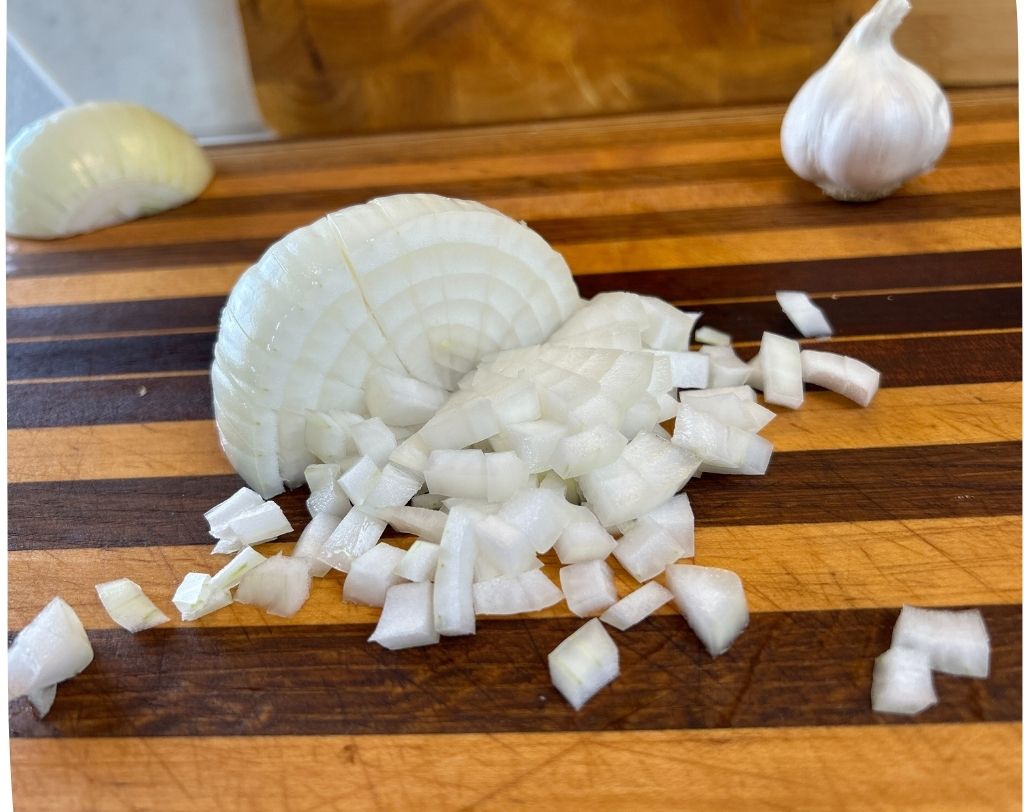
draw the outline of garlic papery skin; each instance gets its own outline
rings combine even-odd
[[[9,235],[26,238],[54,239],[92,231],[179,206],[197,197],[209,183],[214,173],[211,161],[191,136],[168,119],[140,105],[118,102],[91,102],[59,111],[24,128],[8,147],[6,158],[6,224]]]
[[[842,201],[868,201],[885,197],[908,180],[933,168],[948,144],[951,122],[950,106],[940,87],[925,71],[900,56],[893,47],[891,36],[911,7],[907,0],[880,0],[849,32],[831,59],[804,83],[786,112],[780,133],[784,160],[797,175],[819,186],[827,195]]]

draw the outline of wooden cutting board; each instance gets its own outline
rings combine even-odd
[[[18,810],[264,810],[492,808],[673,809],[857,808],[1008,809],[1019,806],[1021,690],[1021,270],[1016,92],[990,91],[955,96],[953,141],[938,169],[884,202],[838,205],[791,175],[778,155],[779,108],[759,108],[340,140],[281,142],[214,149],[218,177],[200,200],[177,211],[60,243],[8,242],[9,617],[16,632],[56,593],[73,604],[89,631],[97,656],[85,673],[61,686],[52,712],[40,722],[21,700],[11,708],[13,782]],[[730,332],[747,357],[764,329],[794,334],[772,298],[779,287],[811,291],[838,329],[830,347],[881,368],[884,387],[868,410],[823,391],[809,392],[804,410],[781,413],[766,430],[777,451],[765,478],[707,477],[688,486],[697,519],[697,563],[734,568],[744,579],[752,612],[750,627],[727,654],[712,661],[677,614],[669,610],[614,639],[621,649],[622,677],[575,714],[549,684],[545,654],[580,623],[561,606],[533,617],[481,621],[477,636],[395,653],[365,643],[377,612],[341,603],[337,577],[317,582],[308,605],[289,621],[238,604],[190,625],[177,622],[134,636],[114,627],[95,597],[96,582],[132,577],[171,615],[170,595],[186,571],[215,568],[200,513],[239,487],[214,440],[207,372],[220,307],[235,278],[272,240],[322,213],[378,195],[415,189],[478,199],[528,222],[565,254],[586,297],[612,288],[652,293],[705,314],[705,322]],[[981,606],[992,640],[992,675],[984,681],[938,676],[939,705],[911,720],[872,714],[869,695],[873,658],[884,650],[903,602],[934,606]],[[280,498],[297,527],[303,524],[303,494]],[[262,551],[289,548],[294,535]]]

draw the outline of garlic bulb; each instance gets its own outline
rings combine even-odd
[[[797,175],[820,186],[830,197],[848,201],[868,201],[885,197],[908,180],[933,168],[947,145],[951,124],[950,107],[940,87],[925,71],[900,56],[893,47],[891,36],[911,7],[907,0],[881,0],[855,25],[829,61],[802,86],[785,114],[781,131],[782,152],[787,163]]]
[[[212,163],[192,138],[175,124],[143,106],[117,102],[96,102],[65,109],[25,127],[8,147],[6,162],[6,218],[8,233],[20,237],[51,239],[87,232],[173,208],[194,199],[207,185],[213,174]]]

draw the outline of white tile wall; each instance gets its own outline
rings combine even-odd
[[[8,141],[20,127],[59,105],[62,97],[73,103],[105,99],[120,99],[141,103],[167,116],[203,140],[231,140],[251,138],[267,134],[254,95],[241,22],[235,0],[8,0],[8,36],[17,46],[8,50]],[[42,71],[48,82],[30,74],[26,62]]]

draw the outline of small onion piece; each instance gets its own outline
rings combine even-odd
[[[776,298],[782,309],[793,324],[804,337],[827,337],[833,334],[832,326],[822,310],[816,306],[805,292],[797,291],[776,291]]]
[[[793,409],[799,408],[803,404],[804,395],[800,345],[797,341],[766,331],[762,337],[759,354],[764,384],[764,395],[766,402],[781,405]]]
[[[365,388],[366,408],[371,416],[379,418],[390,426],[419,426],[427,422],[441,407],[447,398],[446,390],[383,367],[376,367],[367,377]]]
[[[561,601],[563,597],[561,592],[539,568],[527,572],[511,575],[504,575],[491,579],[474,583],[473,592],[475,612],[479,615],[511,615],[539,611],[554,605]]]
[[[400,581],[400,577],[395,571],[405,555],[405,550],[386,543],[379,543],[353,561],[344,582],[342,596],[344,601],[372,606],[383,606],[387,590]]]
[[[235,597],[238,602],[258,606],[271,614],[283,617],[293,617],[308,599],[310,588],[310,574],[306,563],[303,559],[290,558],[278,553],[250,571],[244,576],[238,586]]]
[[[731,336],[717,329],[707,326],[698,328],[694,336],[695,341],[702,344],[713,346],[727,346],[731,344]]]
[[[327,513],[320,513],[313,517],[303,530],[292,552],[293,558],[305,560],[312,577],[324,577],[330,570],[332,566],[319,559],[325,544],[341,522],[341,518]]]
[[[228,590],[237,586],[246,574],[266,561],[265,557],[250,547],[245,547],[233,559],[220,570],[211,577],[210,586],[213,590]]]
[[[927,609],[904,605],[893,630],[892,647],[909,648],[926,654],[931,670],[962,676],[985,678],[989,675],[990,659],[990,639],[981,613],[978,609],[957,611],[951,610]]]
[[[875,659],[871,691],[872,708],[875,712],[914,715],[936,704],[938,700],[934,688],[928,653],[898,646],[894,646]]]
[[[617,542],[605,529],[589,510],[583,509],[564,528],[554,547],[560,561],[564,564],[573,564],[596,560],[603,560],[616,549]]]
[[[215,589],[212,585],[212,578],[208,573],[190,572],[185,577],[172,597],[172,602],[179,611],[183,621],[194,621],[206,615],[223,608],[232,603],[232,597],[228,589]]]
[[[593,560],[585,562],[564,566],[559,571],[561,587],[570,611],[581,618],[600,613],[618,600],[612,570],[604,560]]]
[[[573,708],[577,711],[598,692],[614,680],[619,674],[619,654],[616,645],[600,621],[596,618],[586,623],[559,644],[548,656],[549,671],[554,685]]]
[[[96,585],[97,594],[109,616],[120,626],[130,632],[135,633],[169,622],[169,618],[147,597],[140,586],[130,579],[124,578]]]
[[[822,386],[852,400],[859,405],[865,407],[869,405],[880,385],[880,372],[857,359],[832,353],[804,349],[801,353],[802,377],[805,382]]]
[[[223,538],[231,520],[262,506],[265,502],[261,496],[249,488],[243,487],[237,491],[230,497],[207,511],[204,516],[209,526],[210,535],[218,539]]]
[[[438,544],[422,539],[416,539],[405,553],[395,570],[395,574],[408,581],[417,582],[433,581],[440,549]]]
[[[717,657],[726,651],[749,623],[749,614],[742,584],[738,576],[733,572],[723,569],[693,565],[673,565],[666,569],[668,585],[673,594],[676,604],[690,626],[712,656]]]
[[[12,236],[46,239],[65,237],[102,228],[177,207],[197,197],[213,177],[213,164],[188,133],[166,118],[143,106],[121,102],[91,102],[61,110],[24,128],[8,146],[6,166],[6,226]]]
[[[28,694],[33,694],[40,707],[44,706],[49,694],[49,688],[78,674],[93,661],[93,650],[83,625],[74,610],[59,597],[55,597],[17,634],[8,650],[8,695],[10,700]]]
[[[613,554],[626,571],[636,580],[640,582],[647,581],[663,572],[667,566],[682,557],[684,550],[666,529],[659,524],[645,517],[641,517],[633,525],[619,540]]]
[[[381,614],[376,627],[368,640],[391,650],[396,650],[439,643],[440,636],[435,627],[433,603],[433,585],[428,582],[397,584],[388,589]]]
[[[667,589],[655,581],[649,581],[627,595],[607,609],[600,616],[601,621],[620,630],[625,631],[643,620],[673,599],[672,593]]]
[[[440,546],[433,588],[434,625],[439,634],[447,636],[474,634],[476,629],[472,590],[476,553],[476,540],[473,527],[475,517],[479,515],[472,508],[459,506],[451,509]]]

